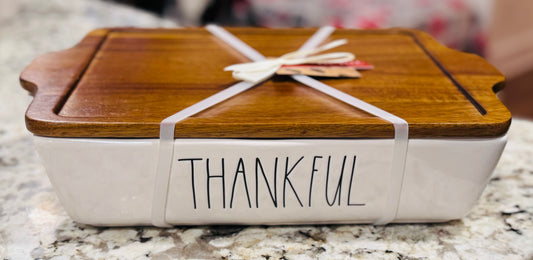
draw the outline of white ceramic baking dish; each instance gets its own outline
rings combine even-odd
[[[372,223],[381,217],[384,212],[392,154],[392,139],[363,140],[307,140],[303,139],[273,140],[214,139],[176,139],[173,168],[170,180],[166,221],[173,225],[194,224],[274,224],[303,223]],[[115,139],[51,138],[35,136],[34,143],[60,201],[70,216],[77,222],[95,225],[151,225],[151,214],[158,149],[158,139]],[[440,222],[463,217],[475,204],[487,183],[506,143],[506,136],[496,138],[476,139],[413,139],[409,141],[408,153],[398,212],[393,222]],[[210,175],[221,175],[221,158],[225,160],[225,209],[223,203],[221,178],[210,178],[210,209],[207,203],[207,183],[206,160],[210,159]],[[287,156],[291,168],[299,158],[304,157],[290,174],[290,180],[302,204],[300,204],[289,184],[285,182],[285,208],[283,204],[284,176]],[[243,160],[250,203],[249,205],[241,172],[237,174],[239,158]],[[274,186],[273,177],[275,158],[278,158],[277,173],[277,208],[273,202]],[[203,159],[194,161],[196,209],[194,205],[191,174],[191,163],[190,158]],[[339,201],[335,195],[345,155],[346,159]],[[329,189],[326,202],[327,156],[331,156]],[[311,194],[311,208],[309,204],[309,191],[315,155],[317,156]],[[261,169],[256,173],[256,158],[259,158],[270,187],[270,193]],[[352,171],[354,156],[357,163]]]
[[[26,114],[27,127],[34,134],[35,146],[61,202],[68,214],[77,222],[101,226],[150,225],[247,224],[371,223],[440,222],[462,217],[475,205],[502,153],[511,117],[494,93],[503,87],[504,77],[481,58],[447,49],[423,33],[411,30],[337,30],[327,39],[347,38],[349,43],[342,47],[375,66],[374,70],[362,72],[361,79],[319,79],[349,97],[357,97],[406,121],[402,137],[396,123],[352,104],[328,96],[290,78],[276,78],[266,81],[208,109],[198,111],[167,126],[165,120],[213,95],[234,88],[236,82],[223,67],[248,60],[202,28],[172,29],[115,28],[93,31],[74,48],[38,58],[21,74],[21,84],[35,96]],[[232,32],[267,56],[279,56],[300,46],[313,33],[313,29],[268,29],[236,28]],[[401,149],[407,142],[407,152]]]

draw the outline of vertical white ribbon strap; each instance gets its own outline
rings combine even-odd
[[[395,131],[394,147],[389,179],[384,182],[387,184],[387,199],[382,217],[375,221],[374,224],[379,225],[384,225],[389,223],[395,219],[399,205],[403,183],[405,164],[407,154],[408,140],[408,124],[405,120],[374,106],[323,83],[307,76],[303,75],[295,75],[291,77],[297,81],[321,92],[335,98],[348,104],[392,123],[394,127]]]
[[[407,121],[401,118],[381,109],[323,83],[305,75],[293,75],[292,78],[301,83],[355,107],[373,115],[381,118],[393,124],[395,130],[393,154],[389,179],[387,183],[387,197],[382,216],[373,223],[377,225],[386,225],[395,219],[398,211],[404,178],[406,159],[408,150],[409,130]],[[312,49],[318,45],[311,37],[299,50],[303,50]]]
[[[388,192],[383,215],[373,224],[382,225],[389,223],[395,219],[399,205],[403,182],[408,143],[408,123],[403,119],[345,93],[312,78],[304,75],[295,75],[291,77],[297,81],[330,96],[387,121],[392,123],[395,130],[393,154],[389,179],[386,183]],[[326,26],[317,31],[299,50],[306,50],[315,48],[323,42],[335,29],[332,27]],[[231,37],[222,36],[221,39],[238,51],[251,49],[255,52],[252,48],[230,34]],[[238,45],[231,42],[235,39],[240,42]],[[225,30],[219,27],[219,30]],[[248,56],[244,51],[243,54]]]
[[[254,83],[244,82],[240,82],[232,86],[211,96],[164,119],[160,124],[159,156],[158,160],[152,204],[151,218],[153,226],[164,227],[170,226],[165,220],[168,191],[174,151],[174,133],[176,123],[181,121],[210,107],[238,94],[254,86]]]
[[[163,227],[171,227],[166,221],[166,212],[169,184],[174,152],[174,133],[176,123],[230,98],[254,86],[256,84],[242,81],[236,84],[172,115],[161,121],[160,126],[159,154],[152,201],[151,221],[154,226]],[[205,28],[214,35],[236,49],[244,55],[254,61],[259,61],[267,59],[264,56],[221,27],[214,25],[209,25]],[[323,27],[316,32],[309,40],[313,40],[313,44],[317,46],[324,40],[335,30],[331,27]]]

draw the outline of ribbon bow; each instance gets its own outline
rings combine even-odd
[[[288,53],[278,58],[259,61],[246,63],[235,64],[224,68],[225,71],[233,71],[232,76],[236,79],[246,81],[252,83],[257,83],[267,79],[274,75],[279,68],[284,65],[294,65],[310,63],[330,64],[348,62],[356,59],[354,54],[347,52],[337,52],[311,56],[310,55],[316,54],[348,43],[346,39],[342,39],[340,40],[336,40],[316,48],[305,50],[300,50]]]

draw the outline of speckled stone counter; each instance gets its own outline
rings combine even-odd
[[[97,27],[122,25],[145,26],[175,26],[170,22],[123,6],[93,1],[54,1],[18,0],[17,14],[0,25],[0,143],[0,259],[67,259],[73,257],[77,259],[162,259],[188,258],[271,259],[344,259],[349,258],[372,259],[378,258],[391,259],[533,259],[533,122],[514,120],[509,133],[509,142],[494,175],[476,207],[464,219],[442,224],[426,224],[375,226],[370,225],[262,226],[181,227],[172,229],[163,229],[143,227],[131,228],[98,228],[76,224],[66,214],[53,191],[45,172],[35,153],[30,134],[25,130],[23,113],[31,99],[18,83],[18,75],[33,58],[44,53],[72,46],[90,30]]]

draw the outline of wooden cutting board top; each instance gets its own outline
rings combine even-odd
[[[229,72],[222,71],[225,66],[250,61],[202,28],[161,29],[113,28],[93,31],[71,49],[44,55],[34,60],[21,74],[21,85],[35,96],[26,113],[27,128],[38,136],[65,137],[158,138],[161,120],[236,83]],[[327,41],[346,38],[349,43],[331,51],[351,51],[357,58],[375,65],[375,70],[363,71],[360,79],[337,79],[319,78],[322,82],[367,102],[406,120],[409,124],[410,138],[469,137],[483,137],[500,136],[507,132],[511,119],[510,114],[494,94],[503,87],[505,79],[498,71],[480,57],[451,50],[443,46],[424,33],[414,30],[399,29],[385,30],[357,30],[339,29],[334,32]],[[175,138],[390,138],[394,136],[392,124],[296,82],[289,77],[276,76],[268,81],[178,123],[175,130]],[[317,29],[284,29],[234,28],[228,30],[266,56],[276,57],[298,49]]]

